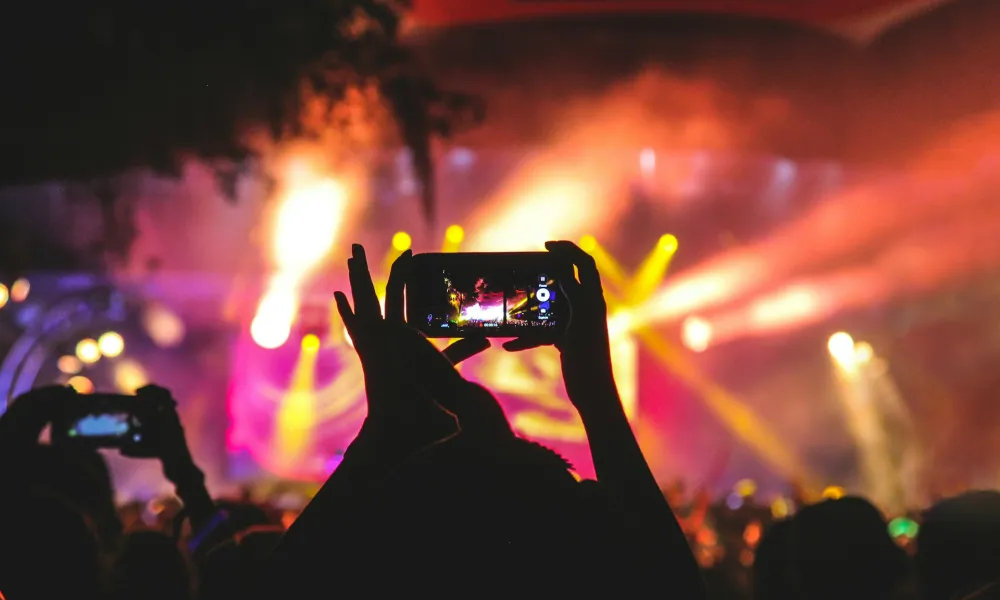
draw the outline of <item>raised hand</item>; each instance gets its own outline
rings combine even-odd
[[[462,430],[467,432],[471,430],[500,435],[513,435],[499,405],[486,390],[466,380],[454,369],[454,365],[488,348],[490,343],[484,339],[467,339],[457,342],[441,353],[417,331],[406,326],[403,293],[412,255],[407,251],[393,265],[387,285],[385,317],[381,312],[363,248],[355,244],[348,262],[354,308],[342,292],[334,294],[338,308],[364,367],[369,414],[361,434],[377,430],[375,437],[393,436],[411,451]]]
[[[604,399],[617,402],[611,363],[610,345],[607,324],[607,306],[599,273],[594,259],[575,244],[568,241],[546,242],[546,247],[561,263],[574,265],[579,279],[560,281],[560,285],[571,306],[571,318],[563,338],[554,342],[561,355],[562,369],[568,396],[578,409],[585,410],[587,404]],[[522,351],[542,345],[537,341],[530,339],[517,339],[504,343],[503,348],[509,351]]]
[[[48,386],[31,390],[20,396],[11,403],[5,413],[0,416],[0,446],[21,447],[27,444],[36,445],[41,434],[47,426],[61,417],[65,410],[66,405],[76,399],[76,392],[69,386]]]

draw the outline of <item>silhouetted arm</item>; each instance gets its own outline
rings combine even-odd
[[[572,314],[564,338],[557,342],[567,394],[583,420],[598,479],[625,518],[641,580],[658,580],[657,575],[669,574],[672,597],[697,600],[707,597],[698,566],[680,526],[651,472],[625,415],[614,380],[607,322],[608,314],[599,272],[593,258],[571,242],[559,241],[546,243],[547,248],[561,263],[575,266],[577,278],[563,277],[560,284],[572,307]],[[532,341],[522,344],[517,341],[504,344],[509,351],[531,347]]]
[[[585,427],[598,480],[607,490],[622,512],[626,515],[629,537],[643,561],[644,573],[654,574],[658,567],[668,578],[671,597],[695,600],[708,597],[699,569],[682,529],[650,470],[627,419],[609,370],[595,364],[586,380],[566,387],[575,389],[576,398],[571,398],[578,407]]]

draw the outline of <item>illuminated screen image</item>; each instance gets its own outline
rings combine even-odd
[[[492,331],[526,328],[550,328],[558,325],[561,315],[558,300],[558,287],[554,278],[545,273],[519,270],[501,270],[490,272],[443,269],[436,290],[430,313],[426,316],[428,327],[435,329],[446,329],[460,334],[482,330],[487,334]]]
[[[89,415],[76,422],[69,432],[70,437],[121,437],[127,435],[131,428],[131,420],[129,415],[124,413]]]

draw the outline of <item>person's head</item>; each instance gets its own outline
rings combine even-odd
[[[850,598],[865,599],[879,599],[891,597],[909,584],[911,571],[908,557],[889,535],[886,521],[876,507],[866,500],[854,496],[836,500],[828,500],[803,508],[794,516],[789,534],[789,566],[796,597],[813,600]]]
[[[4,547],[4,560],[0,561],[0,591],[10,600],[21,598],[57,598],[70,597],[83,600],[98,600],[106,598],[107,587],[106,570],[97,535],[90,521],[73,505],[51,492],[35,490],[19,492],[6,490],[0,497],[0,542]]]
[[[143,598],[151,600],[186,600],[191,598],[191,577],[184,557],[173,540],[160,532],[148,531],[136,531],[126,536],[114,568],[113,592],[115,600],[125,600],[135,598]]]
[[[915,562],[923,594],[926,600],[949,599],[966,595],[1000,578],[1000,493],[993,491],[975,491],[938,502],[926,512],[917,538]]]
[[[788,563],[790,550],[792,527],[791,518],[773,523],[764,533],[756,549],[752,572],[752,587],[754,600],[791,600],[794,596],[788,580]]]
[[[5,488],[22,486],[47,490],[75,506],[94,524],[103,548],[109,552],[117,548],[122,531],[122,526],[114,501],[114,492],[109,469],[104,459],[98,452],[79,449],[72,450],[46,445],[37,445],[26,448],[18,454],[16,461],[8,461],[3,466],[1,477]]]
[[[594,577],[601,572],[587,566],[602,559],[598,551],[616,545],[610,542],[615,530],[604,511],[608,504],[592,487],[578,484],[564,460],[552,451],[520,439],[503,448],[485,449],[460,436],[417,457],[399,470],[358,517],[359,531],[351,534],[368,553],[393,572],[428,573],[454,571],[464,577],[507,581],[520,576],[531,580],[533,584],[554,576],[558,582],[568,582],[568,573],[578,570]]]

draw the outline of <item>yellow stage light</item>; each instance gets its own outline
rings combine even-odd
[[[308,334],[303,337],[302,342],[302,350],[308,352],[316,352],[320,349],[321,343],[319,337],[313,334]]]
[[[658,242],[658,247],[663,251],[669,253],[674,253],[678,248],[679,243],[677,238],[671,234],[666,234],[661,236]]]
[[[124,341],[121,335],[115,332],[107,332],[98,338],[98,347],[102,355],[109,358],[114,358],[121,355],[124,350]]]
[[[86,364],[92,364],[100,360],[102,354],[97,341],[88,338],[80,341],[76,347],[76,355],[79,360]]]
[[[405,232],[397,232],[392,239],[392,245],[393,249],[400,253],[410,249],[412,242],[411,236]]]
[[[464,239],[465,233],[463,228],[458,225],[453,225],[448,227],[445,233],[445,238],[448,243],[456,245],[460,244]]]

